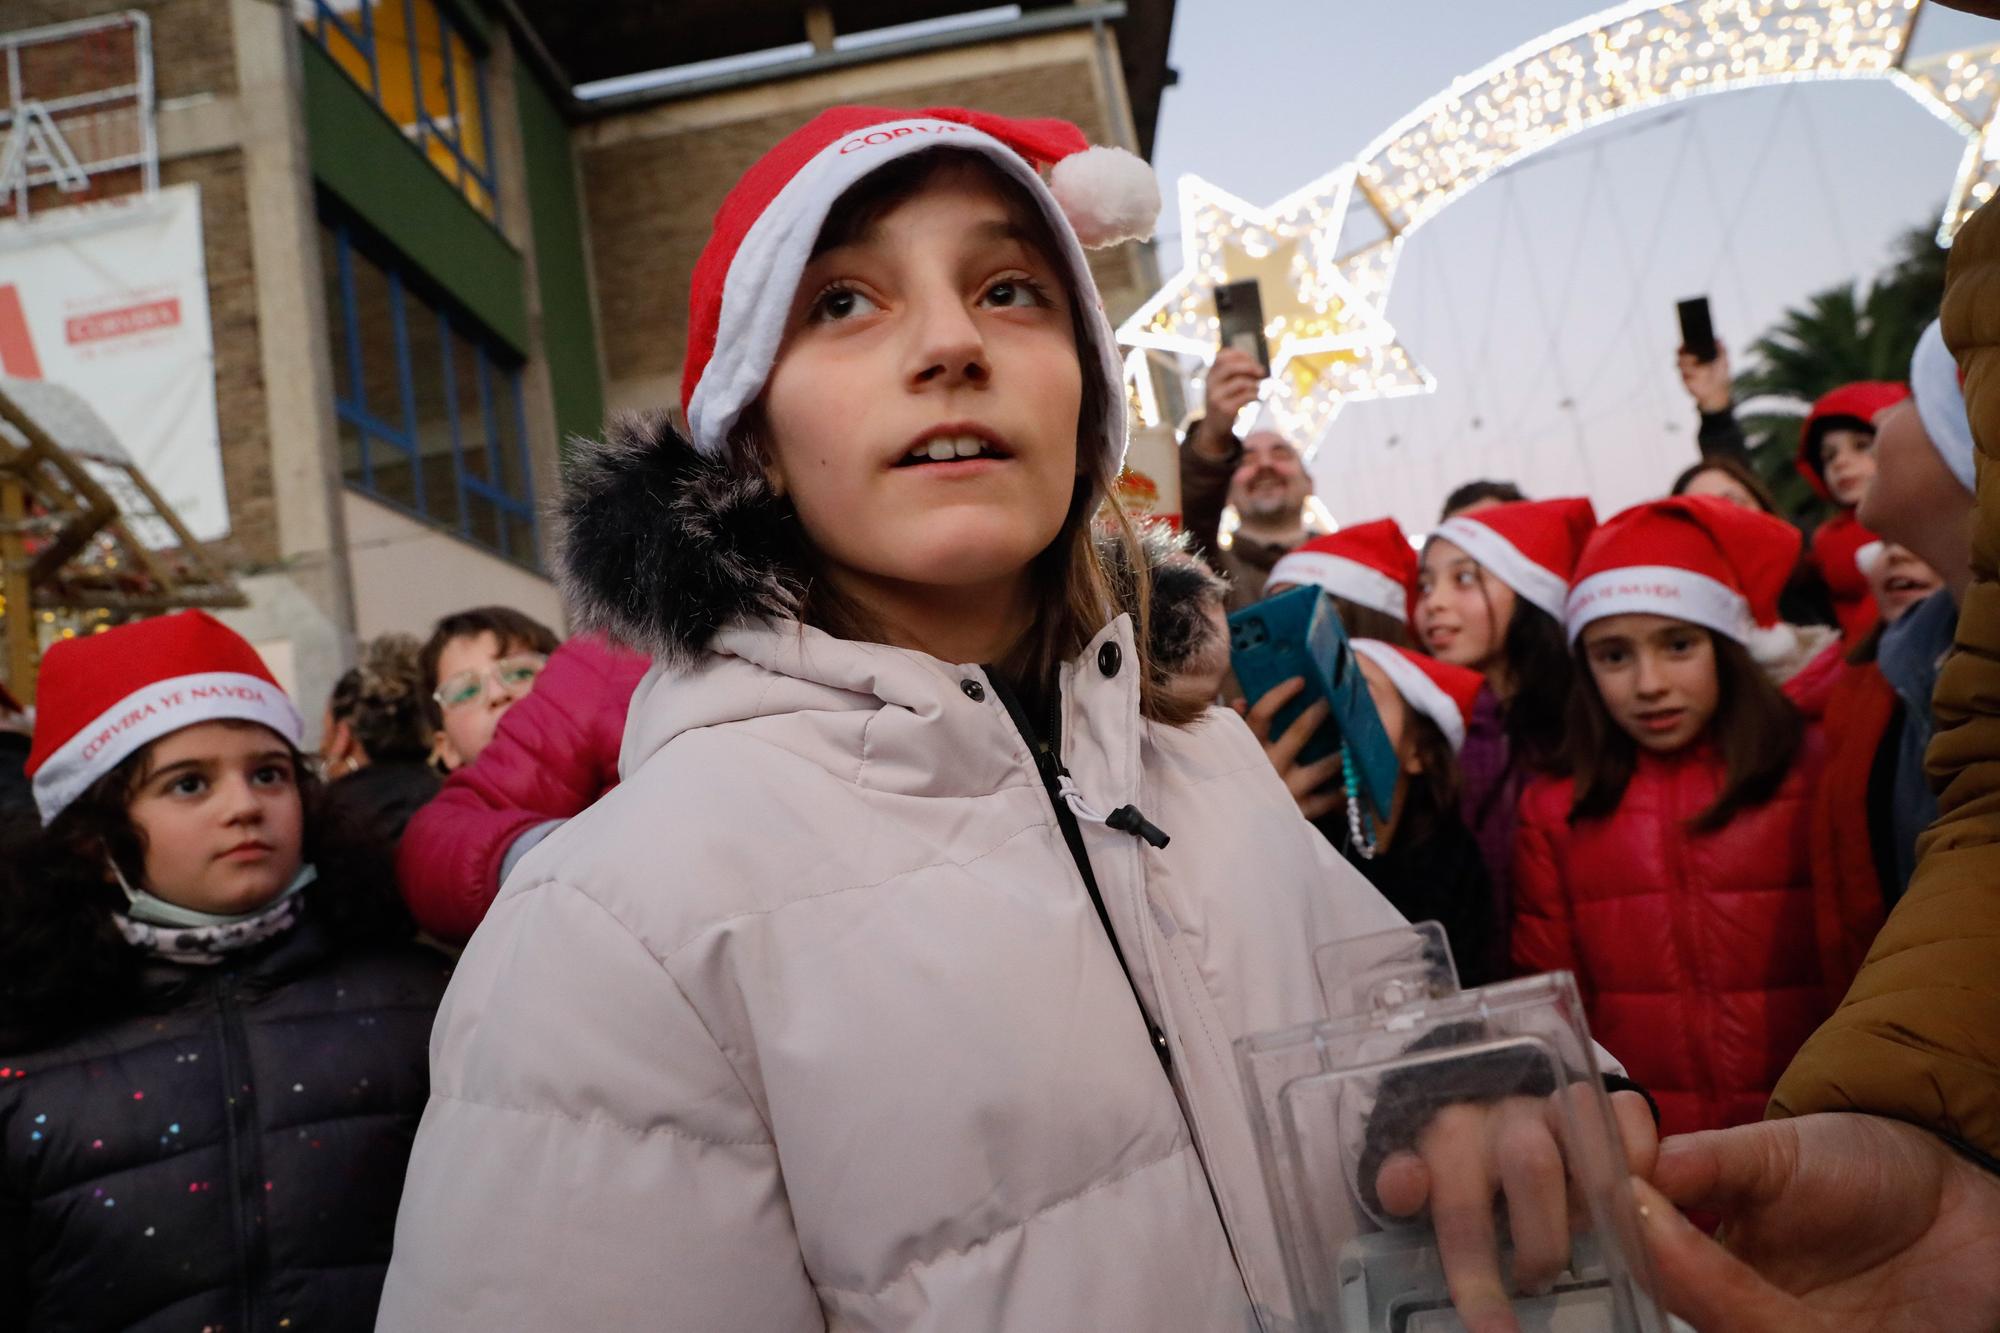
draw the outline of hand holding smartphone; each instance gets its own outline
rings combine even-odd
[[[1677,306],[1682,338],[1682,350],[1704,364],[1715,361],[1718,351],[1708,299],[1704,296],[1678,302]]]
[[[1314,585],[1301,585],[1229,615],[1232,667],[1251,704],[1287,680],[1302,678],[1307,686],[1276,714],[1271,733],[1279,736],[1315,701],[1326,699],[1330,715],[1297,757],[1299,765],[1307,765],[1346,749],[1359,789],[1380,820],[1392,811],[1399,766],[1372,701],[1330,594]]]

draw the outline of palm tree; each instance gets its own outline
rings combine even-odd
[[[1735,380],[1738,401],[1763,394],[1812,401],[1839,385],[1860,380],[1905,380],[1916,341],[1942,303],[1946,257],[1929,230],[1917,228],[1904,232],[1895,243],[1893,263],[1863,291],[1857,283],[1838,286],[1810,295],[1802,306],[1791,308],[1749,348],[1750,367]],[[1795,417],[1748,416],[1743,420],[1754,465],[1773,489],[1782,506],[1796,517],[1816,521],[1822,505],[1793,468],[1800,422]]]

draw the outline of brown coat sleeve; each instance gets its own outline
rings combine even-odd
[[[1241,454],[1240,442],[1232,441],[1232,453],[1227,461],[1210,460],[1196,451],[1190,443],[1202,419],[1196,418],[1188,426],[1179,448],[1182,522],[1194,548],[1215,568],[1221,569],[1219,531],[1231,479]]]
[[[1774,1116],[1849,1109],[1911,1121],[2000,1159],[2000,204],[1988,204],[1963,227],[1952,252],[1943,318],[1946,341],[1958,357],[1978,449],[1978,502],[1973,535],[1974,580],[1962,605],[1956,652],[1945,666],[1934,695],[1937,730],[1928,755],[1928,770],[1940,790],[1940,816],[1919,842],[1919,863],[1907,893],[1890,915],[1837,1013],[1807,1042],[1777,1087],[1770,1110]]]

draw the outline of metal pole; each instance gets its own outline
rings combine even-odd
[[[0,591],[4,591],[7,676],[8,686],[24,706],[34,703],[38,641],[23,526],[27,515],[26,493],[22,481],[12,476],[0,478]]]

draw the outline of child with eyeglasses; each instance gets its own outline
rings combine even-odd
[[[510,706],[528,693],[560,640],[552,630],[523,613],[508,607],[486,606],[455,613],[440,620],[419,655],[423,676],[431,687],[432,763],[451,773],[473,762],[490,742],[501,718]]]

